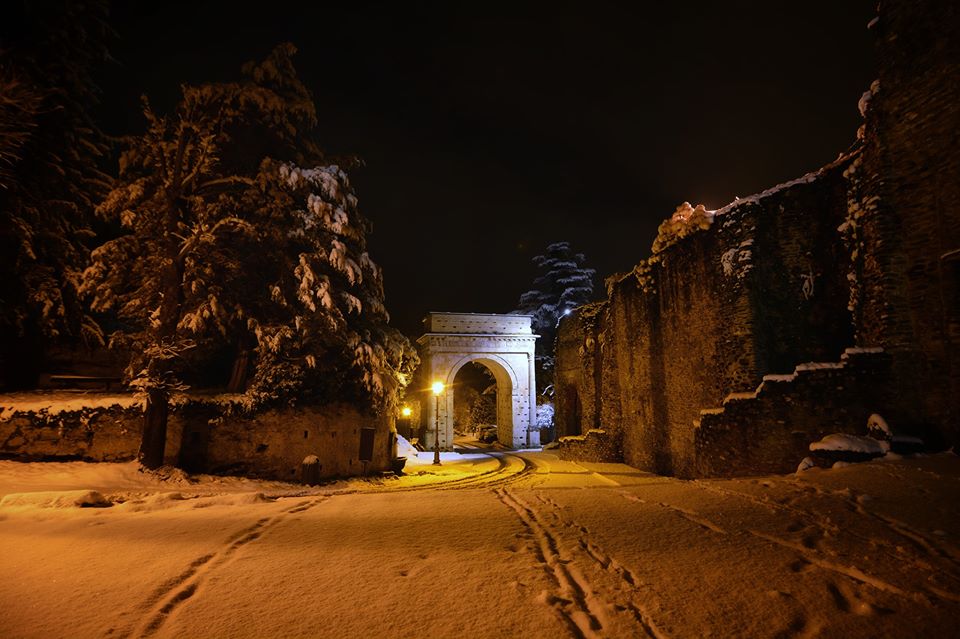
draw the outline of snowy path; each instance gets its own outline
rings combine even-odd
[[[358,637],[382,635],[428,637],[952,637],[960,607],[960,460],[951,455],[874,463],[800,475],[733,480],[681,481],[648,475],[622,465],[563,462],[546,452],[448,455],[442,467],[413,463],[401,480],[343,482],[303,495],[301,486],[208,477],[197,483],[141,475],[131,465],[39,464],[0,463],[0,624],[0,637]],[[110,508],[71,508],[72,490],[98,489],[116,503]]]

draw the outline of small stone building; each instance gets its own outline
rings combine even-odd
[[[687,477],[793,471],[811,443],[832,432],[863,433],[870,413],[882,413],[897,432],[920,436],[936,448],[960,443],[960,122],[960,10],[955,3],[896,1],[884,2],[872,27],[877,34],[879,78],[860,102],[866,120],[853,150],[817,172],[710,212],[700,211],[696,229],[684,215],[667,236],[658,238],[653,256],[628,273],[608,278],[608,301],[580,308],[562,322],[557,340],[556,419],[558,435],[578,436],[563,442],[562,455],[590,459],[620,459],[645,470]]]

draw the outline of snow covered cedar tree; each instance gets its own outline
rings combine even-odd
[[[106,23],[107,5],[106,1],[14,0],[0,4],[0,386],[27,387],[34,385],[45,347],[53,342],[82,339],[95,344],[103,343],[97,324],[84,313],[77,292],[80,276],[87,262],[94,208],[109,188],[109,178],[97,165],[106,150],[103,138],[89,114],[99,97],[92,74],[108,56],[106,46],[111,31]]]
[[[416,357],[407,339],[387,326],[380,270],[365,250],[369,224],[360,214],[345,171],[327,161],[315,142],[317,121],[313,100],[292,67],[293,45],[279,45],[262,64],[245,64],[241,81],[182,87],[182,101],[171,114],[162,117],[145,104],[147,132],[132,140],[121,158],[119,183],[97,210],[107,218],[118,220],[128,232],[95,249],[83,285],[95,311],[114,314],[123,329],[112,334],[110,342],[133,353],[126,376],[147,396],[140,459],[148,468],[162,465],[170,392],[184,388],[184,373],[218,348],[232,347],[236,355],[231,384],[242,386],[248,365],[254,372],[245,394],[250,408],[272,401],[345,399],[373,410],[391,407]]]
[[[543,387],[552,383],[556,329],[559,319],[567,312],[590,301],[593,294],[593,277],[596,271],[586,267],[584,254],[573,252],[568,241],[549,244],[543,255],[536,256],[532,260],[541,273],[533,281],[533,289],[522,294],[519,301],[518,312],[532,315],[532,325],[535,332],[541,336],[536,345],[536,356],[538,368],[538,387]]]

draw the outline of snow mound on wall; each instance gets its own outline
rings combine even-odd
[[[124,409],[142,405],[141,400],[129,393],[108,393],[31,392],[27,393],[12,393],[0,395],[0,421],[7,421],[19,413],[42,413],[46,415],[55,415],[66,412],[75,412],[92,409],[118,407]]]
[[[652,245],[652,253],[655,255],[680,240],[698,231],[710,228],[714,218],[714,211],[709,211],[701,204],[694,207],[688,202],[683,202],[670,217],[660,224],[657,237]]]
[[[832,434],[826,436],[818,442],[814,442],[809,445],[810,451],[841,451],[861,453],[875,455],[883,455],[889,451],[889,444],[884,441],[879,441],[870,437],[866,437],[846,434]]]
[[[867,426],[868,431],[876,439],[884,439],[888,441],[893,438],[893,434],[892,430],[885,420],[881,415],[874,413],[869,416]]]

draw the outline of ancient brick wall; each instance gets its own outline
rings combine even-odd
[[[865,115],[863,162],[856,176],[857,197],[851,199],[851,217],[858,217],[862,253],[857,265],[861,293],[855,301],[859,344],[883,346],[891,355],[903,405],[914,407],[917,433],[930,438],[940,434],[942,444],[960,445],[960,252],[960,136],[960,4],[943,1],[884,0],[874,27],[877,36],[878,80],[860,103]]]
[[[591,392],[595,389],[584,389],[584,376],[580,348],[585,340],[582,323],[578,314],[575,310],[561,322],[558,328],[555,347],[556,356],[554,374],[554,426],[557,439],[567,436],[579,435],[582,431],[582,411],[580,397],[586,392]]]
[[[711,228],[688,236],[657,254],[656,259],[611,282],[608,308],[597,315],[592,333],[578,314],[561,323],[558,357],[562,370],[561,385],[575,378],[580,402],[580,432],[599,427],[620,434],[625,462],[654,472],[687,476],[697,474],[693,425],[703,408],[718,406],[729,392],[754,389],[764,374],[790,372],[799,361],[834,361],[852,341],[852,326],[846,309],[849,295],[845,271],[838,271],[834,264],[848,262],[846,248],[835,229],[844,220],[846,191],[843,175],[848,158],[786,186],[736,203],[717,213]],[[574,433],[566,406],[558,406],[559,420]],[[601,345],[599,352],[587,348],[588,344]],[[567,370],[576,360],[580,370]]]
[[[866,118],[859,148],[816,173],[734,203],[715,213],[711,225],[702,211],[695,227],[666,226],[670,234],[657,239],[654,256],[626,275],[612,278],[597,340],[604,345],[599,354],[579,358],[580,371],[565,370],[565,380],[575,380],[580,397],[597,394],[601,426],[621,436],[624,460],[645,470],[682,476],[790,471],[809,443],[829,431],[863,433],[869,412],[884,412],[899,433],[919,435],[932,444],[960,442],[960,123],[960,4],[896,0],[883,3],[877,22],[879,79],[860,103]],[[562,322],[559,358],[573,363],[572,347],[581,348],[588,331]],[[854,365],[840,354],[851,345],[882,348],[890,357],[873,358],[870,365]],[[558,404],[558,420],[579,422],[567,427],[584,433],[594,415],[582,400],[575,420]],[[802,362],[821,362],[817,374],[767,380],[755,391],[764,376],[790,374]],[[602,369],[598,377],[592,369],[599,358]]]
[[[40,402],[24,402],[25,393],[18,396],[0,396],[0,456],[27,461],[55,460],[127,461],[135,458],[139,445],[143,419],[141,406],[130,398],[119,397],[116,401],[103,401],[94,406],[85,406],[80,402],[72,402],[65,411]],[[179,446],[179,428],[170,428],[168,448]]]
[[[893,385],[889,376],[889,356],[881,351],[851,349],[841,356],[838,362],[800,364],[790,375],[767,375],[754,391],[730,394],[719,408],[702,410],[694,429],[696,476],[734,476],[750,474],[790,472],[809,454],[809,444],[833,433],[866,434],[868,417],[876,412],[896,423],[902,421],[894,401]]]
[[[602,463],[603,462],[617,462],[621,460],[623,455],[621,443],[617,434],[601,429],[590,429],[582,435],[570,436],[561,439],[558,453],[559,459]]]
[[[387,470],[394,452],[395,439],[388,420],[363,414],[348,405],[275,409],[248,415],[220,401],[196,399],[176,402],[169,416],[165,462],[195,472],[225,473],[296,481],[299,477],[300,463],[310,454],[320,458],[320,477],[350,476]],[[36,408],[21,398],[0,395],[0,457],[28,461],[43,460],[128,461],[136,458],[142,424],[142,410],[139,404],[122,397],[114,403],[99,401],[96,406],[71,406],[64,411],[57,407]],[[363,428],[374,428],[372,460],[365,463],[360,460],[360,433]]]
[[[603,335],[603,320],[607,307],[604,302],[582,306],[562,324],[557,336],[554,391],[554,399],[556,407],[554,421],[557,437],[580,435],[588,430],[606,427],[610,423],[602,419],[601,375],[607,370],[602,361]]]

